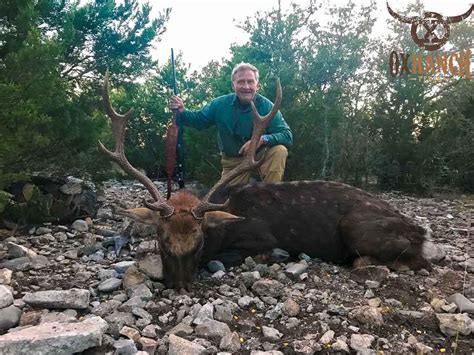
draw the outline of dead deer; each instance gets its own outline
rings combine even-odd
[[[125,210],[120,213],[137,221],[155,226],[166,284],[170,288],[190,290],[202,258],[211,259],[228,250],[236,251],[243,257],[269,251],[276,247],[282,248],[294,255],[304,252],[312,257],[334,262],[352,262],[356,267],[369,263],[380,263],[396,269],[405,268],[417,269],[430,266],[422,255],[426,232],[382,200],[362,190],[341,183],[325,181],[304,181],[273,183],[253,183],[242,186],[227,187],[228,183],[236,176],[259,166],[261,162],[254,160],[259,140],[271,120],[278,111],[281,101],[281,87],[278,80],[275,103],[270,113],[261,118],[253,104],[253,129],[250,146],[241,164],[220,179],[202,200],[184,190],[177,191],[168,201],[161,195],[156,186],[147,176],[131,166],[124,154],[124,139],[126,123],[133,110],[121,115],[112,108],[108,92],[109,80],[106,73],[102,93],[106,112],[110,118],[116,147],[114,152],[109,151],[99,142],[101,150],[120,166],[127,173],[141,182],[151,194],[153,201],[144,201],[144,207]]]
[[[107,72],[101,89],[106,112],[111,120],[113,134],[115,141],[115,151],[111,152],[99,141],[99,148],[114,161],[127,173],[142,183],[152,196],[153,201],[144,201],[145,207],[125,210],[120,213],[140,222],[153,225],[157,228],[159,248],[163,264],[163,271],[166,283],[169,288],[185,289],[189,290],[197,272],[204,244],[204,234],[207,229],[211,229],[222,222],[241,218],[224,211],[228,208],[229,201],[219,204],[208,202],[216,190],[225,185],[235,177],[249,170],[257,168],[262,162],[254,159],[260,137],[264,133],[267,126],[278,111],[281,100],[281,84],[277,81],[277,93],[274,105],[270,113],[264,116],[260,116],[252,102],[252,109],[254,114],[252,135],[248,149],[241,164],[231,171],[224,175],[202,200],[189,192],[181,190],[174,194],[167,200],[161,195],[156,186],[149,178],[131,165],[124,154],[124,140],[127,121],[133,111],[131,110],[122,115],[114,110],[110,101],[109,92],[109,77]]]

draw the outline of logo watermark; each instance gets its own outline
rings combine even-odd
[[[471,51],[468,49],[445,53],[437,53],[436,55],[415,53],[399,53],[392,51],[389,57],[389,71],[392,77],[401,76],[407,76],[412,75],[408,78],[413,79],[420,78],[438,80],[448,77],[457,77],[470,79],[471,75]],[[427,51],[434,51],[439,49],[447,43],[450,35],[450,24],[458,23],[470,16],[474,9],[474,4],[464,13],[460,15],[447,17],[433,11],[424,12],[422,16],[414,16],[410,17],[401,15],[392,10],[387,1],[387,8],[391,16],[403,23],[411,24],[411,37],[417,46]],[[420,29],[424,30],[424,34],[420,35]]]
[[[416,79],[421,76],[426,79],[439,80],[449,77],[458,77],[468,79],[471,77],[471,52],[469,48],[468,50],[448,53],[440,53],[436,55],[425,55],[418,53],[399,53],[392,51],[389,58],[389,71],[392,77],[414,75],[409,79]]]

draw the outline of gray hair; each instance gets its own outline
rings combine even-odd
[[[234,81],[235,76],[237,72],[245,70],[250,70],[254,72],[257,83],[259,80],[259,72],[257,68],[253,65],[249,63],[246,63],[242,62],[238,64],[233,68],[231,76],[231,81]]]

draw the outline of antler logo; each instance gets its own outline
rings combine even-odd
[[[411,34],[412,38],[418,47],[431,51],[439,49],[448,41],[450,33],[450,28],[449,24],[460,22],[470,16],[470,15],[474,9],[474,5],[471,5],[470,9],[465,13],[461,15],[452,17],[444,17],[440,14],[435,12],[424,12],[422,17],[417,16],[411,17],[403,16],[394,12],[387,3],[387,7],[390,14],[396,19],[404,23],[411,24]],[[419,26],[423,26],[426,31],[423,37],[419,37],[417,33]],[[438,26],[442,26],[442,31],[438,31]],[[440,32],[442,32],[441,38],[437,36]]]

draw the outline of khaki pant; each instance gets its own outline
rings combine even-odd
[[[263,157],[263,164],[258,168],[258,172],[263,182],[278,182],[282,181],[284,173],[288,152],[286,147],[282,145],[277,145],[275,146],[266,148],[255,155],[257,160]],[[241,157],[222,157],[221,161],[222,169],[222,176],[240,164],[243,158]],[[244,184],[249,182],[252,172],[251,170],[238,176],[230,181],[229,185]]]

